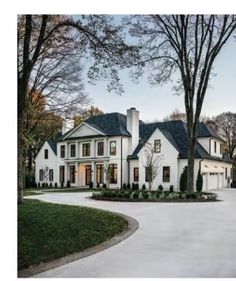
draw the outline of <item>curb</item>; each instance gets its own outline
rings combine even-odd
[[[138,229],[139,225],[138,221],[131,217],[120,213],[115,212],[111,212],[125,219],[128,223],[127,227],[119,234],[110,239],[99,244],[93,247],[91,247],[80,252],[77,252],[64,257],[62,257],[53,261],[48,262],[33,266],[29,268],[18,271],[18,278],[22,278],[31,277],[42,272],[58,267],[77,260],[82,259],[91,255],[95,254],[111,247],[121,242],[126,239],[130,236]]]

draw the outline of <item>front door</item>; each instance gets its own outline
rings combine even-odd
[[[91,165],[86,165],[85,168],[85,185],[89,185],[91,181]]]

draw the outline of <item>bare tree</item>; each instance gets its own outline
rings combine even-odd
[[[178,93],[184,92],[185,109],[187,118],[188,144],[188,176],[187,183],[188,191],[191,192],[194,187],[194,157],[196,141],[196,134],[203,103],[206,93],[215,60],[218,56],[222,48],[231,37],[236,28],[236,15],[146,15],[144,16],[136,16],[126,19],[126,24],[131,25],[130,34],[137,39],[141,52],[141,61],[136,65],[136,69],[133,73],[133,78],[137,79],[145,73],[148,73],[148,80],[152,85],[164,83],[170,80],[173,73],[176,72],[177,76],[175,87],[175,91]]]
[[[222,138],[226,140],[226,153],[232,160],[234,151],[236,148],[236,113],[228,112],[224,112],[209,120],[208,119],[206,123],[210,125],[213,129],[217,131],[217,132]]]
[[[144,150],[145,158],[144,162],[145,161],[143,166],[145,167],[147,175],[148,184],[149,191],[150,189],[151,191],[153,182],[159,173],[160,172],[161,164],[162,160],[163,162],[163,155],[158,155],[155,153],[153,145],[151,143],[147,142],[145,145]]]
[[[181,112],[177,109],[175,109],[171,114],[163,119],[163,121],[167,121],[180,120],[186,122],[186,113]]]
[[[23,200],[23,194],[25,167],[25,138],[27,111],[29,105],[30,95],[38,89],[46,99],[46,107],[54,112],[62,112],[66,115],[76,112],[84,103],[86,96],[82,91],[81,76],[82,69],[80,62],[81,56],[86,56],[88,62],[89,58],[91,65],[88,72],[88,76],[91,81],[96,81],[102,78],[109,80],[108,87],[108,91],[114,91],[117,93],[122,93],[123,89],[118,76],[118,69],[128,64],[135,56],[134,48],[125,44],[118,28],[113,25],[111,17],[101,15],[89,16],[81,16],[75,21],[73,17],[41,15],[27,15],[18,17],[18,201],[20,204]]]

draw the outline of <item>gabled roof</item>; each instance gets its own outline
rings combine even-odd
[[[199,122],[198,131],[198,138],[205,137],[212,137],[218,139],[222,141],[224,141],[217,133],[214,129],[209,126],[208,127],[205,123],[201,122],[200,124]]]
[[[48,143],[52,150],[55,154],[56,156],[57,154],[57,143],[51,140],[47,140]]]
[[[187,139],[188,141],[187,129],[186,124],[182,121],[176,120],[174,121],[160,122],[145,124],[141,124],[139,128],[140,130],[140,142],[131,156],[129,156],[129,159],[138,159],[138,154],[141,149],[148,139],[149,139],[156,129],[159,129],[176,149],[179,151],[179,158],[188,158],[188,144]],[[220,139],[219,137],[204,124],[200,123],[199,129],[196,136],[200,137],[214,137]],[[196,143],[195,158],[203,158],[212,159],[216,160],[216,157],[211,156],[199,143]]]

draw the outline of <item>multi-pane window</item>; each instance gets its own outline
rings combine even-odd
[[[76,145],[75,144],[71,144],[70,147],[70,157],[75,157],[76,155]]]
[[[102,164],[98,164],[97,166],[96,164],[96,182],[99,183],[103,183],[104,181],[104,168]]]
[[[71,183],[75,183],[75,165],[70,165],[70,181]]]
[[[134,182],[138,182],[139,180],[139,168],[135,167],[133,170],[133,180]]]
[[[39,181],[43,181],[44,176],[44,172],[43,169],[40,169],[39,172]]]
[[[116,155],[116,141],[111,141],[110,144],[110,155]]]
[[[59,177],[61,184],[63,182],[64,184],[65,178],[65,167],[64,166],[60,166],[59,169]]]
[[[227,180],[228,175],[227,172],[227,168],[225,168],[225,179]]]
[[[52,182],[53,180],[53,169],[49,169],[49,181]]]
[[[152,167],[145,167],[145,181],[147,182],[151,182],[152,180]]]
[[[116,184],[117,182],[117,164],[110,164],[110,183],[112,183]]]
[[[60,150],[60,156],[61,158],[65,158],[65,145],[61,145]]]
[[[90,143],[83,143],[82,148],[82,156],[86,156],[84,157],[89,156],[90,156]]]
[[[104,154],[104,142],[98,142],[97,145],[97,155],[99,156],[103,156]]]
[[[163,182],[170,182],[170,167],[168,166],[164,166],[163,169]]]
[[[154,140],[154,152],[156,153],[160,153],[161,151],[161,140]]]
[[[48,159],[48,149],[45,149],[44,152],[44,158],[47,159]]]

